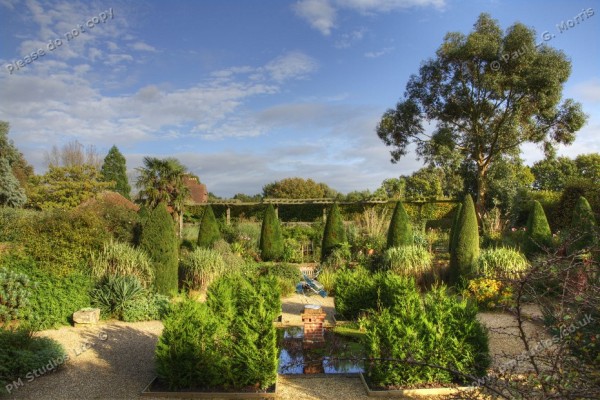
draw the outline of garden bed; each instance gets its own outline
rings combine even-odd
[[[463,387],[459,386],[445,387],[441,385],[438,387],[416,388],[407,388],[405,389],[401,388],[388,390],[384,389],[370,387],[363,373],[360,373],[360,377],[368,397],[385,397],[414,398],[419,398],[437,396],[441,396],[454,395],[466,391],[471,391],[476,389],[476,387]]]
[[[252,399],[277,398],[277,383],[265,390],[258,391],[254,388],[247,388],[247,390],[227,391],[229,390],[214,388],[209,389],[195,388],[175,391],[169,390],[168,386],[157,377],[140,393],[140,397],[150,397],[154,398],[158,397],[175,398],[193,398],[206,399],[221,398],[225,396],[230,399]]]

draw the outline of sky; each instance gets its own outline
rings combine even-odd
[[[145,156],[176,157],[219,197],[261,193],[263,185],[288,177],[310,178],[343,192],[378,188],[383,180],[409,174],[423,166],[413,153],[392,165],[388,149],[374,133],[381,115],[402,98],[409,76],[417,72],[421,62],[433,57],[447,32],[469,33],[480,12],[490,13],[504,30],[517,21],[535,29],[540,40],[565,52],[572,62],[572,73],[564,88],[563,96],[580,102],[590,118],[572,146],[560,148],[559,154],[567,156],[600,151],[600,1],[529,1],[387,0],[217,0],[134,1],[128,0],[75,1],[0,0],[0,119],[11,123],[9,136],[39,174],[46,170],[45,152],[75,140],[84,145],[94,145],[102,158],[113,144],[126,156],[129,175],[132,179]],[[536,145],[524,145],[521,156],[530,165],[544,156]],[[565,30],[558,28],[589,7],[594,14]]]

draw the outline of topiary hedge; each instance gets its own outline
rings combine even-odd
[[[459,216],[458,225],[454,239],[454,248],[451,254],[450,265],[450,280],[455,284],[460,283],[463,279],[467,279],[474,274],[475,267],[479,254],[479,235],[477,218],[473,201],[471,196],[467,194],[462,204],[462,209]]]
[[[387,240],[387,249],[395,247],[413,245],[413,230],[407,213],[403,206],[402,202],[398,201],[396,204],[391,220],[388,231]]]
[[[347,242],[343,220],[340,213],[339,208],[337,203],[334,203],[330,209],[327,218],[324,230],[321,251],[321,260],[326,261],[328,257],[334,249],[338,248],[343,244]]]
[[[578,200],[573,211],[572,219],[569,230],[570,236],[573,241],[570,246],[569,251],[572,253],[592,246],[597,244],[598,237],[597,226],[595,216],[591,208],[589,203],[585,197],[581,196]]]
[[[264,215],[261,228],[261,232],[259,246],[262,260],[267,261],[279,261],[282,259],[284,250],[284,243],[280,224],[274,209],[273,205],[269,204],[266,209]]]
[[[200,224],[197,242],[197,245],[200,247],[210,249],[214,243],[221,239],[221,235],[219,229],[219,225],[216,219],[211,204],[205,207],[203,216]]]
[[[524,247],[526,255],[530,256],[543,251],[552,246],[552,235],[550,229],[543,207],[538,201],[534,201],[527,223],[527,233]]]
[[[159,203],[154,209],[149,211],[148,215],[142,227],[140,246],[149,255],[153,262],[156,289],[160,294],[169,295],[178,290],[178,253],[179,241],[175,233],[175,226],[173,220],[164,203]]]

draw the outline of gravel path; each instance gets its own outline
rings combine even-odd
[[[23,377],[23,386],[15,390],[6,399],[137,399],[139,394],[154,377],[154,348],[163,327],[160,321],[136,323],[110,322],[91,328],[78,328],[68,327],[40,332],[39,335],[49,337],[61,343],[69,354],[69,360],[63,368],[29,382]],[[309,377],[279,376],[279,399],[299,400],[320,399],[367,399],[366,394],[358,377],[313,376]],[[478,318],[490,329],[490,349],[494,357],[494,365],[498,366],[522,352],[523,346],[515,336],[517,332],[515,319],[508,314],[490,313],[481,313]],[[289,325],[301,325],[300,314],[305,304],[321,304],[328,315],[328,320],[333,323],[333,299],[316,296],[305,297],[297,295],[284,299],[282,323]],[[531,332],[535,332],[545,337],[537,325],[528,322],[526,329]]]
[[[326,318],[325,325],[333,326],[335,309],[333,296],[324,298],[315,294],[305,295],[295,294],[282,300],[282,325],[287,326],[302,326],[302,322],[300,314],[303,312],[305,305],[313,304],[314,305],[320,305],[326,314]]]

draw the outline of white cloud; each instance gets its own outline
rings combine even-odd
[[[318,67],[316,60],[309,56],[299,51],[294,51],[281,56],[268,63],[265,68],[274,80],[280,82],[285,80],[303,78],[315,71]]]
[[[433,7],[441,10],[445,5],[446,1],[444,0],[338,0],[337,2],[340,7],[342,7],[358,11],[362,13],[379,13],[418,7]]]
[[[572,93],[576,101],[580,99],[588,102],[595,103],[600,103],[600,78],[595,78],[590,80],[580,83],[574,86],[570,91]]]
[[[340,37],[336,40],[335,45],[336,48],[349,48],[355,43],[363,39],[364,36],[367,31],[364,27],[359,29],[355,30],[348,33],[344,33],[340,35]]]
[[[432,7],[438,9],[443,9],[447,0],[301,0],[293,5],[296,14],[305,20],[315,29],[316,29],[326,36],[330,35],[332,31],[336,26],[337,15],[342,8],[363,14],[375,14],[408,9],[418,7]]]
[[[130,45],[131,48],[138,51],[155,52],[157,52],[157,49],[150,45],[143,42],[138,41]]]
[[[335,8],[331,5],[329,0],[302,0],[294,4],[294,9],[299,16],[309,22],[311,26],[319,31],[324,35],[329,35],[335,26],[336,14]]]
[[[377,58],[389,53],[392,51],[393,51],[394,47],[387,47],[378,51],[368,52],[364,53],[364,56],[368,58]]]

